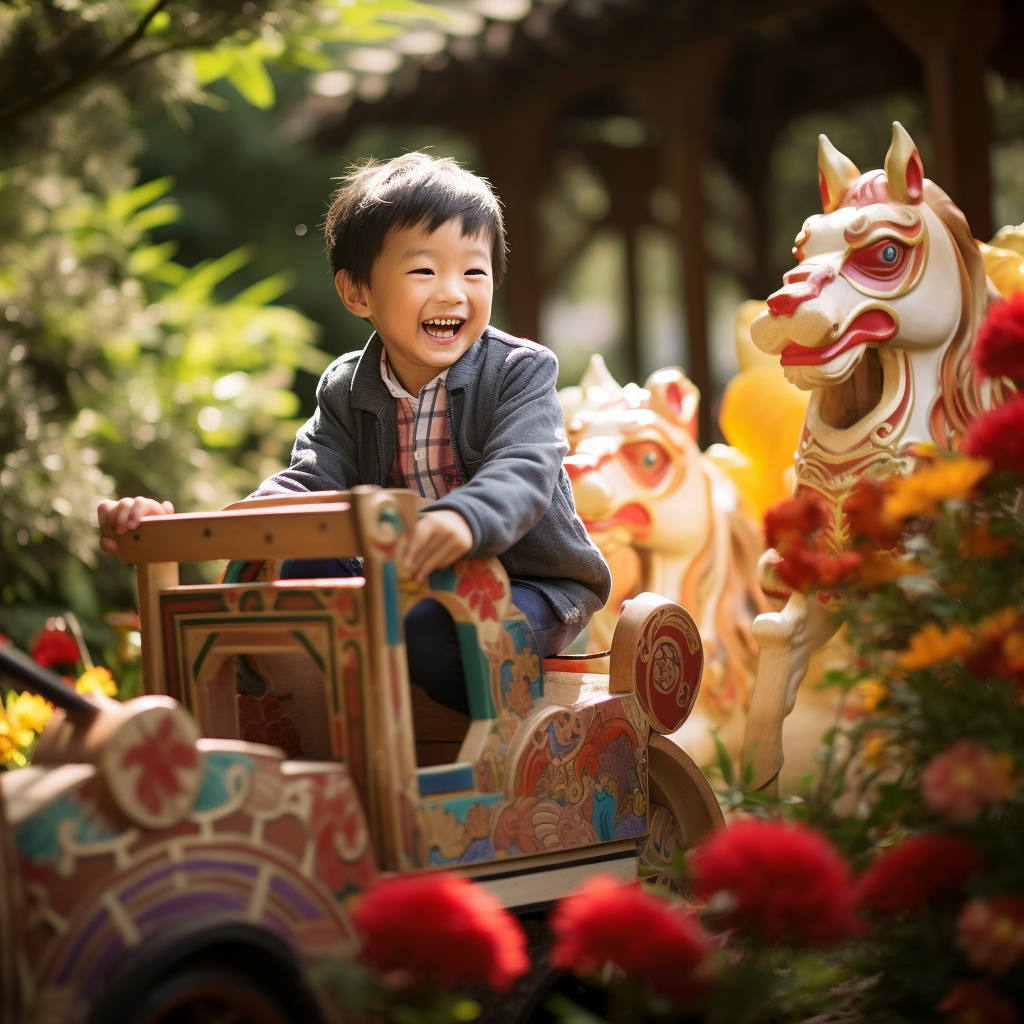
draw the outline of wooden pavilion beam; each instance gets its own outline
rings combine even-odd
[[[1002,14],[1000,0],[906,0],[896,5],[887,0],[865,0],[917,56],[923,68],[930,129],[935,156],[935,166],[925,170],[962,209],[975,236],[988,240],[992,232],[989,118],[984,79],[988,55],[999,36]]]

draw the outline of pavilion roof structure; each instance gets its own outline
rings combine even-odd
[[[838,108],[853,100],[911,90],[924,94],[935,161],[928,171],[962,207],[977,237],[989,237],[991,198],[984,74],[990,65],[1024,80],[1024,49],[1012,45],[1013,30],[1024,32],[1024,14],[1015,0],[446,0],[435,5],[439,20],[410,21],[397,35],[372,46],[354,45],[341,55],[339,66],[315,79],[312,93],[290,114],[290,132],[320,147],[335,148],[366,124],[444,126],[477,142],[486,171],[505,201],[512,257],[508,286],[513,331],[536,338],[545,282],[539,257],[538,204],[561,151],[582,151],[608,184],[611,200],[607,221],[631,238],[652,219],[652,195],[674,195],[672,227],[679,249],[691,379],[709,395],[706,216],[702,177],[711,156],[721,162],[748,197],[753,211],[755,264],[745,284],[753,295],[776,288],[767,270],[767,209],[772,145],[790,120],[808,112]],[[633,372],[640,368],[635,246],[627,253],[627,348]],[[704,405],[701,433],[710,437],[709,402]]]

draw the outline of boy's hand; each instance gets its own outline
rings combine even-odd
[[[171,514],[175,511],[170,501],[159,502],[151,498],[139,496],[135,498],[124,498],[116,502],[108,500],[99,503],[97,513],[101,534],[100,546],[103,551],[117,555],[118,547],[115,536],[124,534],[138,527],[143,517],[155,515]]]
[[[422,513],[415,525],[405,559],[405,569],[422,585],[434,570],[451,566],[471,550],[473,542],[472,533],[468,524],[462,516],[451,510],[444,509]]]

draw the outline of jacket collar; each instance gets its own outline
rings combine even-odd
[[[350,392],[352,407],[379,415],[392,398],[380,374],[380,362],[383,346],[378,334],[374,332],[360,356],[352,380]],[[491,328],[486,328],[483,335],[449,369],[445,382],[446,390],[463,389],[477,378],[479,365],[483,357],[483,338]]]

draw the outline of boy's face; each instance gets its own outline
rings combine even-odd
[[[479,338],[490,320],[493,291],[490,238],[486,235],[463,236],[459,219],[453,219],[432,232],[422,225],[391,230],[372,269],[369,286],[355,285],[345,270],[335,276],[336,287],[348,310],[370,320],[383,342],[392,368],[407,391],[416,396],[420,388],[453,363]]]

